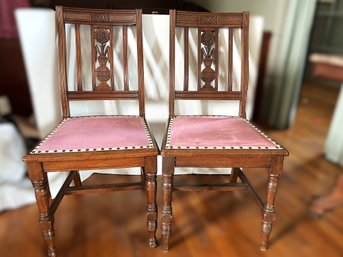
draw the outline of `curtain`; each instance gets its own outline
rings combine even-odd
[[[337,101],[334,113],[331,123],[326,143],[325,150],[326,157],[331,161],[340,165],[343,166],[343,135],[342,131],[343,125],[343,85],[342,83],[340,93]]]
[[[263,92],[264,98],[262,102],[264,103],[262,116],[269,125],[276,128],[282,129],[290,127],[295,117],[300,93],[307,54],[307,50],[316,4],[316,0],[290,0],[288,3],[287,13],[285,17],[282,33],[283,35],[279,49],[277,53],[278,57],[275,66],[280,68],[275,73],[269,83],[271,84],[269,88],[272,88],[271,92]]]

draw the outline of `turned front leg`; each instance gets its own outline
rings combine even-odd
[[[280,157],[273,159],[271,167],[269,173],[268,177],[267,194],[267,198],[266,203],[263,210],[262,225],[262,238],[261,250],[265,252],[268,248],[270,235],[272,230],[272,223],[275,219],[275,200],[277,192],[279,177],[282,171],[283,163],[283,158]]]
[[[145,176],[142,177],[145,178],[145,185],[147,196],[147,228],[149,235],[149,247],[155,248],[157,244],[156,241],[157,218],[156,190],[157,190],[156,182],[157,164],[156,157],[149,157],[145,159],[145,169],[144,167]]]
[[[44,239],[48,248],[48,257],[56,257],[55,245],[54,243],[55,233],[53,227],[53,217],[49,215],[49,209],[51,202],[51,197],[48,182],[47,175],[42,169],[41,163],[28,163],[28,169],[29,177],[33,185],[36,198],[37,205],[39,210],[39,221]]]
[[[173,221],[172,208],[172,193],[173,185],[174,163],[174,158],[170,157],[163,157],[162,172],[163,195],[162,219],[162,243],[163,251],[168,251],[169,247],[169,240],[172,228]]]

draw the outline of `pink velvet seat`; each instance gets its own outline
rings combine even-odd
[[[41,144],[36,147],[32,152],[33,153],[75,152],[94,151],[119,150],[124,149],[134,149],[153,148],[153,144],[150,137],[145,123],[143,118],[134,116],[95,116],[91,117],[77,117],[64,119],[54,131],[43,140]]]
[[[28,174],[34,188],[39,214],[39,221],[47,249],[47,256],[56,257],[54,222],[54,215],[64,196],[134,190],[143,190],[146,195],[146,226],[149,247],[156,247],[157,208],[156,197],[156,184],[158,146],[145,119],[144,59],[143,52],[142,10],[120,9],[91,9],[56,6],[56,29],[58,36],[58,81],[60,89],[62,121],[40,144],[23,158],[27,166]],[[92,171],[94,177],[102,176],[96,171],[125,169],[133,168],[140,172],[140,181],[128,179],[123,183],[117,181],[116,171],[112,179],[106,176],[106,180],[89,179],[84,183],[81,179],[80,173]],[[106,101],[125,111],[134,102],[137,107],[134,111],[139,115],[92,115],[92,108],[102,106]],[[48,176],[50,172],[67,174],[56,196],[51,196]],[[71,117],[72,102],[78,104],[84,102],[88,109],[82,110],[90,116]],[[107,114],[109,110],[105,109],[103,114]],[[130,59],[136,60],[131,64]],[[83,58],[86,54],[90,58]]]
[[[288,155],[288,151],[266,136],[246,119],[246,112],[249,78],[249,13],[217,13],[170,10],[169,79],[169,116],[168,125],[161,148],[162,162],[162,185],[163,199],[161,223],[162,233],[162,247],[164,251],[168,251],[170,238],[172,233],[174,220],[172,203],[174,191],[189,191],[214,190],[223,192],[249,189],[261,207],[262,213],[262,225],[261,250],[267,250],[275,212],[274,203],[277,190],[278,180],[283,168],[284,157]],[[175,104],[193,100],[203,103],[222,101],[223,107],[225,102],[234,101],[240,105],[235,117],[227,116],[208,116],[200,111],[196,116],[182,116],[182,109]],[[262,199],[248,179],[244,169],[268,169],[266,200]],[[191,176],[179,183],[174,183],[175,168],[194,168]],[[204,169],[209,168],[214,170],[208,171],[209,176],[213,174],[212,178],[199,184],[192,180],[196,175],[198,168]],[[212,182],[213,176],[218,175],[216,168],[231,170],[227,175],[214,178],[215,183]],[[196,53],[198,58],[195,63],[191,61]],[[207,109],[211,111],[211,103]],[[235,57],[238,50],[239,58]],[[198,40],[193,41],[194,35]],[[194,81],[193,74],[197,76]]]
[[[246,120],[241,118],[226,116],[178,116],[171,119],[170,125],[168,129],[168,134],[166,148],[171,149],[175,148],[182,149],[263,149],[276,149],[281,147],[262,133]]]

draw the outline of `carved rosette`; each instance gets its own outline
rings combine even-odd
[[[111,86],[107,83],[110,80],[111,76],[110,69],[108,68],[109,58],[108,53],[109,47],[110,33],[109,29],[99,29],[95,30],[95,36],[96,60],[98,64],[98,66],[95,71],[96,77],[99,81],[100,82],[95,89],[100,90],[111,90]]]
[[[207,91],[211,91],[215,90],[214,86],[212,86],[212,83],[215,78],[215,69],[214,71],[213,66],[215,55],[215,39],[216,35],[215,31],[203,31],[201,35],[201,61],[204,67],[201,71],[200,77],[203,82],[205,83],[201,88],[201,90]]]

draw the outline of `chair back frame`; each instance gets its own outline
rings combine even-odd
[[[239,100],[239,116],[246,119],[246,102],[249,78],[249,12],[235,13],[231,13],[228,17],[227,13],[212,13],[190,12],[170,10],[170,49],[169,100],[169,111],[170,117],[175,117],[175,100]],[[218,30],[225,27],[228,31],[228,71],[227,91],[218,91]],[[188,32],[189,28],[198,28],[198,46],[197,91],[190,91],[188,87],[189,81],[189,45]],[[184,81],[183,90],[175,90],[175,43],[176,27],[180,27],[184,29]],[[239,91],[233,91],[233,29],[241,29],[241,78]],[[215,70],[212,69],[214,63]],[[200,69],[205,66],[203,70]]]
[[[139,114],[141,117],[145,115],[144,102],[144,83],[143,60],[142,27],[142,10],[122,10],[100,9],[82,9],[57,6],[56,11],[58,35],[58,43],[59,51],[58,55],[59,63],[59,80],[61,95],[62,112],[64,118],[70,117],[70,101],[95,100],[130,100],[135,99],[139,101]],[[90,25],[91,31],[91,65],[92,87],[93,91],[85,91],[82,79],[82,67],[80,25]],[[68,91],[67,74],[65,24],[71,24],[75,26],[76,64],[76,91]],[[113,30],[114,26],[121,26],[123,42],[122,50],[123,66],[123,90],[115,90],[114,83],[114,72],[113,47],[114,43]],[[138,90],[130,90],[129,85],[128,62],[128,26],[136,26],[137,56]]]

